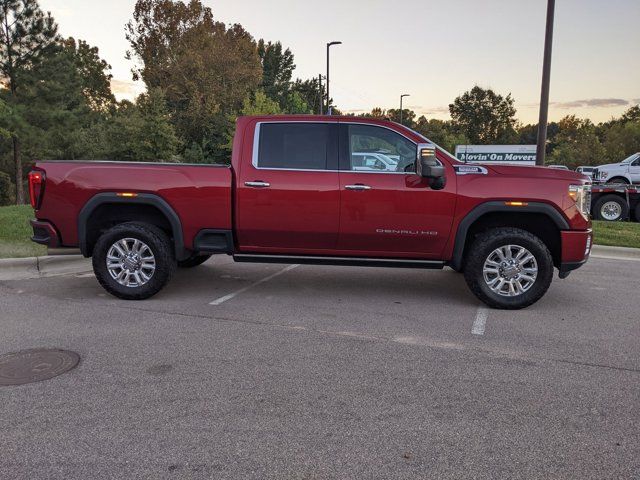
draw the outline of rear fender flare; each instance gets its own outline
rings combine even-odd
[[[151,205],[158,209],[167,219],[171,226],[175,249],[176,259],[181,260],[188,256],[188,252],[185,250],[183,232],[181,222],[177,214],[169,204],[163,199],[157,195],[151,194],[141,193],[134,197],[125,197],[119,196],[114,192],[103,193],[97,194],[87,201],[81,210],[78,216],[78,240],[81,253],[86,257],[90,256],[89,248],[87,238],[87,226],[89,218],[96,208],[105,204],[134,204]]]
[[[540,213],[545,214],[557,226],[559,230],[569,230],[570,226],[562,214],[549,204],[538,202],[529,202],[528,205],[515,207],[513,206],[505,205],[504,201],[491,201],[480,204],[468,213],[462,220],[459,225],[455,236],[455,240],[450,267],[459,272],[462,268],[464,250],[466,245],[468,232],[471,226],[482,216],[489,213],[499,212]]]

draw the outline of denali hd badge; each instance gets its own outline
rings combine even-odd
[[[469,165],[453,165],[457,175],[477,174],[482,175],[486,175],[488,172],[486,168],[481,166]]]
[[[437,236],[439,232],[435,231],[416,230],[408,229],[395,229],[377,228],[375,233],[383,234],[406,235],[418,235]]]

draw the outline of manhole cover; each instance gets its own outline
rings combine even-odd
[[[27,384],[49,379],[64,373],[74,368],[78,363],[80,359],[79,355],[75,352],[56,349],[31,349],[0,356],[0,386],[7,386]]]

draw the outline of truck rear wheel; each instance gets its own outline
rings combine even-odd
[[[176,262],[170,239],[162,230],[152,225],[132,222],[118,225],[110,229],[100,236],[94,248],[92,259],[94,273],[99,282],[106,291],[119,298],[130,300],[140,300],[148,298],[159,292],[170,279],[176,268]]]
[[[538,301],[547,292],[553,277],[553,259],[547,247],[539,238],[524,230],[516,228],[506,227],[488,230],[476,237],[467,254],[464,269],[465,280],[470,289],[479,299],[492,308],[505,309],[521,309]]]
[[[628,217],[628,206],[625,200],[617,195],[611,194],[609,195],[605,195],[598,199],[594,206],[594,212],[593,212],[595,219],[606,221],[621,221]]]

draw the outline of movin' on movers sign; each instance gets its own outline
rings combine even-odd
[[[535,165],[536,157],[536,145],[457,145],[455,151],[456,158],[462,161],[472,163],[502,164],[521,165]]]

